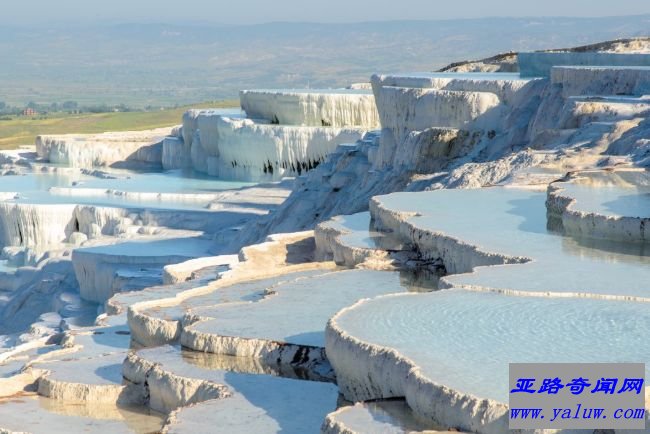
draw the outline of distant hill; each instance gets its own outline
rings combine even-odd
[[[133,106],[185,104],[191,102],[234,97],[238,89],[256,87],[332,87],[365,80],[374,72],[435,70],[459,59],[478,59],[494,53],[579,45],[625,37],[650,35],[650,15],[625,17],[595,18],[497,18],[466,20],[372,22],[352,24],[275,23],[247,26],[147,24],[134,23],[114,25],[59,27],[0,27],[0,99],[12,104],[74,100],[84,103],[127,104]]]

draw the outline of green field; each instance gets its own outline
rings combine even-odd
[[[0,120],[0,149],[14,149],[23,145],[33,145],[37,135],[46,134],[67,134],[100,133],[110,131],[131,131],[144,130],[181,124],[182,115],[188,108],[214,108],[237,107],[238,101],[220,101],[218,102],[202,103],[178,108],[153,111],[108,113],[94,114],[68,114],[58,113],[45,116],[30,117],[18,116],[12,116],[10,120]]]

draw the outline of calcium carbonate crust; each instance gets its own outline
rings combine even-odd
[[[386,250],[369,248],[365,248],[347,245],[341,238],[351,232],[331,226],[329,221],[318,224],[314,230],[316,243],[316,254],[318,259],[325,260],[332,260],[337,264],[352,268],[371,261],[373,264],[373,268],[382,268],[381,264],[383,264],[383,268],[391,268],[390,254]]]
[[[337,325],[337,319],[368,300],[362,300],[340,311],[328,322],[325,333],[327,354],[337,374],[337,382],[342,393],[348,400],[355,401],[400,397],[404,397],[411,408],[416,414],[434,423],[438,423],[482,434],[502,434],[508,431],[508,409],[506,405],[497,401],[480,398],[454,390],[438,383],[422,374],[416,364],[393,349],[364,342],[350,335]],[[415,294],[392,294],[381,297],[418,296]]]
[[[568,195],[562,187],[562,183],[579,181],[580,173],[570,174],[567,179],[549,185],[547,191],[547,198],[546,203],[549,219],[555,219],[567,234],[578,237],[584,237],[599,238],[625,242],[647,242],[650,238],[650,233],[646,233],[646,228],[650,228],[650,217],[617,216],[601,214],[593,212],[586,212],[575,209],[577,203],[576,199]]]

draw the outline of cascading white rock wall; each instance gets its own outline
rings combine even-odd
[[[78,283],[81,297],[85,300],[103,303],[120,290],[118,278],[120,270],[138,270],[157,269],[161,270],[166,265],[184,262],[193,258],[189,256],[177,255],[152,255],[104,254],[91,249],[75,249],[72,254],[72,262]],[[162,283],[162,274],[159,279]]]
[[[75,205],[57,204],[59,205],[47,204],[48,205],[0,202],[0,246],[19,246],[56,245],[66,241],[68,237],[75,229],[75,222],[74,215]]]
[[[36,148],[38,156],[53,163],[62,164],[72,167],[84,168],[110,166],[119,163],[129,162],[134,165],[143,164],[160,166],[162,158],[162,141],[171,131],[170,127],[146,131],[106,133],[93,135],[65,135],[55,136],[41,135],[36,138]]]
[[[574,129],[581,128],[590,123],[597,122],[616,122],[627,119],[632,119],[636,117],[644,117],[646,113],[650,112],[650,99],[632,98],[626,99],[618,98],[588,97],[586,98],[569,98],[563,108],[558,117],[558,126],[565,129]]]
[[[521,75],[525,77],[549,77],[553,67],[558,66],[650,66],[650,54],[630,53],[592,52],[522,52],[518,54],[518,62]]]
[[[35,204],[0,202],[0,247],[11,246],[32,247],[54,245],[72,241],[71,236],[75,234],[82,234],[91,239],[97,238],[103,235],[117,235],[135,222],[142,226],[159,227],[215,233],[227,226],[235,226],[246,221],[251,216],[236,212],[221,212],[219,219],[211,218],[211,213],[206,211],[127,208],[66,204]]]
[[[162,145],[162,166],[164,170],[178,169],[183,168],[188,166],[185,145],[182,138],[171,136],[164,138]]]
[[[403,141],[411,131],[420,131],[433,127],[442,127],[462,129],[494,129],[498,127],[498,120],[502,114],[499,97],[495,94],[486,92],[466,92],[416,88],[406,88],[385,86],[378,89],[377,98],[382,128],[391,130],[393,136],[397,142]]]
[[[487,92],[496,94],[503,103],[510,105],[518,104],[527,96],[526,88],[534,85],[537,80],[523,79],[518,79],[511,74],[504,74],[494,73],[492,78],[484,74],[477,74],[475,78],[469,74],[463,75],[452,73],[431,73],[433,74],[409,75],[384,75],[376,74],[372,76],[371,83],[375,92],[381,87],[385,86],[411,88],[426,88],[442,90],[472,92]]]
[[[587,95],[639,95],[650,94],[650,67],[570,67],[558,66],[551,69],[551,80],[553,84],[561,85],[564,97]]]
[[[355,126],[373,129],[379,127],[379,118],[372,93],[360,90],[298,91],[246,90],[240,92],[240,99],[242,108],[249,118],[262,119],[283,125],[348,127]]]
[[[386,86],[378,86],[375,91],[382,127],[382,141],[378,158],[374,163],[375,167],[380,167],[391,164],[398,147],[403,147],[410,134],[414,132],[419,132],[432,128],[447,128],[469,130],[499,130],[500,122],[506,111],[496,94],[485,92],[450,91],[434,89],[418,88],[409,88]]]
[[[305,127],[267,124],[243,118],[229,117],[212,113],[203,113],[197,117],[199,127],[192,140],[191,150],[193,169],[226,179],[237,179],[255,181],[280,179],[284,176],[295,176],[313,168],[342,143],[353,143],[362,138],[366,130],[359,128]]]

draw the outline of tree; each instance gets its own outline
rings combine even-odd
[[[63,109],[66,110],[77,110],[78,106],[78,103],[75,101],[65,101],[62,105]]]

